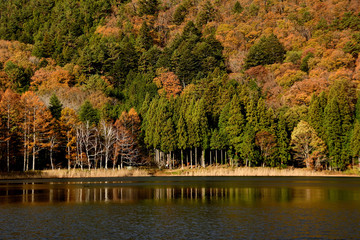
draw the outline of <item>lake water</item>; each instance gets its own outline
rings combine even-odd
[[[360,178],[262,177],[148,177],[144,178],[128,178],[53,180],[26,180],[0,181],[0,239],[178,239],[360,239]]]

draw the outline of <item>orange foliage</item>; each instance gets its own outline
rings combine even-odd
[[[167,69],[160,68],[159,71],[158,77],[154,78],[154,82],[159,89],[159,91],[158,89],[159,94],[165,94],[168,99],[172,96],[175,97],[179,94],[181,93],[182,89],[179,78],[172,72],[165,70]]]
[[[74,78],[67,70],[65,70],[58,66],[54,67],[50,66],[51,67],[42,68],[35,72],[31,79],[31,86],[39,91],[44,93],[47,92],[51,92],[59,88],[68,88],[71,83],[72,85]]]

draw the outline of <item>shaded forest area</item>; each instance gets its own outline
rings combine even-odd
[[[94,0],[71,1],[45,0],[13,0],[0,2],[0,170],[5,171],[21,171],[56,168],[121,168],[125,166],[194,167],[221,164],[237,166],[305,167],[315,169],[345,170],[360,163],[360,104],[358,91],[360,79],[360,3],[356,0],[241,0],[237,1],[213,0]]]

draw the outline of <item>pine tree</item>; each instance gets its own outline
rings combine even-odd
[[[158,0],[139,0],[139,10],[138,8],[139,14],[140,16],[145,15],[154,15],[158,12],[158,8],[159,4]]]
[[[187,13],[187,9],[183,6],[185,5],[180,4],[176,9],[173,16],[173,23],[176,25],[181,25],[181,24],[184,20],[186,16]]]
[[[233,8],[233,12],[236,13],[241,13],[243,11],[243,7],[241,5],[239,1],[236,1],[236,2]]]
[[[341,156],[342,145],[341,140],[342,132],[340,114],[339,106],[338,101],[336,96],[330,99],[328,104],[325,109],[324,120],[325,118],[324,124],[326,137],[326,141],[328,148],[329,152],[330,164],[331,168],[336,169],[343,169],[345,166],[342,161]]]
[[[177,124],[177,128],[176,132],[178,139],[177,138],[178,147],[181,151],[181,166],[183,167],[184,156],[183,151],[187,148],[188,138],[188,134],[186,124],[184,117],[184,111],[183,107],[180,111],[180,116]]]
[[[100,119],[100,114],[98,110],[94,108],[93,107],[91,103],[87,100],[86,100],[83,105],[81,105],[79,112],[79,117],[80,121],[85,122],[83,123],[90,122],[88,123],[93,124],[97,125],[99,123]]]
[[[308,116],[308,119],[309,123],[315,130],[319,135],[320,137],[325,135],[324,134],[323,123],[323,119],[324,109],[321,107],[319,99],[316,94],[313,94],[311,99],[310,104]]]
[[[353,158],[357,158],[357,161],[360,166],[360,124],[359,120],[356,120],[354,126],[354,128],[351,135],[350,143],[351,155]]]
[[[286,167],[290,161],[291,159],[289,143],[290,142],[288,133],[286,127],[286,122],[284,118],[280,117],[278,122],[277,129],[277,135],[276,133],[277,141],[277,148],[278,158],[280,161],[279,163],[275,162],[272,163],[273,168],[275,166]]]
[[[247,56],[246,57],[244,67],[246,69],[260,65],[266,65],[276,63],[280,63],[284,60],[286,51],[283,46],[279,41],[276,35],[272,34],[268,37],[263,37],[256,43],[251,47]]]
[[[136,39],[136,43],[135,48],[136,48],[138,52],[145,52],[149,50],[153,45],[153,40],[151,36],[149,27],[146,22],[147,21],[144,21],[141,26],[138,37]]]
[[[232,100],[230,104],[229,115],[230,115],[226,129],[227,134],[228,134],[230,144],[237,153],[241,149],[242,137],[245,125],[245,118],[242,112],[242,107],[240,103],[239,99],[237,95],[235,95]]]
[[[49,109],[52,115],[55,119],[59,120],[61,116],[61,112],[63,108],[63,106],[62,104],[56,95],[57,94],[53,94],[50,99],[50,104]]]

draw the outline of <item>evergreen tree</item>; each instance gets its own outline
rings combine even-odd
[[[83,105],[81,105],[79,112],[79,117],[80,121],[85,122],[83,123],[90,122],[88,123],[93,124],[97,125],[99,123],[100,119],[100,114],[98,110],[94,108],[93,107],[91,103],[87,100],[86,100]]]
[[[242,137],[245,125],[245,118],[242,112],[242,107],[240,103],[240,101],[237,95],[235,95],[232,100],[230,104],[230,106],[229,115],[230,115],[226,129],[229,139],[229,141],[234,150],[237,152],[241,149]]]
[[[326,137],[326,141],[328,148],[329,152],[330,164],[331,168],[336,169],[343,169],[345,166],[341,158],[342,143],[341,142],[342,130],[341,126],[340,111],[338,102],[337,97],[333,97],[329,102],[325,109],[324,120],[325,118],[324,124]]]
[[[236,1],[236,2],[233,8],[233,12],[236,13],[241,13],[243,11],[243,7],[241,5],[239,1]]]
[[[324,136],[323,121],[323,114],[324,109],[321,107],[319,99],[316,94],[313,94],[311,99],[310,104],[308,116],[308,121],[309,123],[315,130],[319,135],[320,137]]]
[[[188,134],[186,124],[184,117],[184,110],[183,107],[180,111],[180,116],[177,125],[176,132],[178,139],[177,138],[178,147],[181,151],[181,166],[183,167],[184,156],[183,151],[187,148],[188,138]]]
[[[275,166],[286,167],[289,163],[291,159],[289,143],[290,143],[289,135],[287,131],[286,123],[285,119],[281,116],[280,115],[279,120],[277,126],[277,135],[276,133],[277,141],[277,151],[278,157],[277,159],[281,162],[273,162],[272,164],[273,168]]]
[[[243,134],[241,144],[238,146],[241,147],[235,150],[240,153],[242,158],[245,160],[245,166],[249,166],[250,167],[253,165],[257,164],[257,161],[260,157],[255,144],[255,133],[254,129],[250,124],[246,124]]]
[[[207,0],[200,11],[197,18],[197,24],[200,26],[207,24],[209,22],[214,20],[216,16],[216,11],[209,0]]]
[[[360,124],[359,120],[356,120],[354,126],[354,128],[351,135],[350,143],[351,155],[352,157],[357,159],[357,163],[360,164]]]
[[[145,52],[150,49],[153,45],[153,40],[151,36],[149,27],[146,22],[145,20],[142,24],[140,29],[139,34],[136,39],[136,43],[135,48],[136,48],[138,52]]]
[[[158,7],[159,3],[158,0],[139,0],[138,5],[139,3],[139,10],[138,8],[139,14],[140,16],[145,15],[155,15],[158,11]]]
[[[187,10],[184,5],[180,4],[176,9],[173,16],[173,23],[176,25],[181,25],[181,24],[184,20],[186,16],[187,12]]]
[[[246,69],[260,65],[266,65],[276,63],[280,63],[284,60],[286,52],[283,45],[279,41],[276,35],[272,34],[268,37],[263,37],[256,43],[250,48],[249,52],[246,57],[244,67]]]
[[[59,120],[61,116],[61,112],[63,108],[63,106],[59,99],[57,98],[56,94],[53,94],[50,99],[50,104],[49,109],[52,115],[55,119]]]

